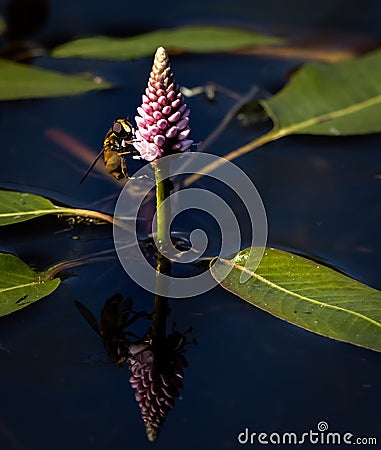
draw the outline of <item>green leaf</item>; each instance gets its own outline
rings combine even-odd
[[[113,218],[105,214],[90,210],[63,207],[55,205],[49,200],[34,194],[12,191],[0,190],[0,226],[12,224],[25,221],[49,214],[59,214],[73,216],[79,216],[113,223]]]
[[[224,288],[239,296],[248,302],[284,320],[313,332],[335,339],[381,352],[381,292],[376,290],[322,265],[302,257],[283,251],[267,248],[256,271],[254,264],[255,258],[249,257],[250,251],[256,252],[256,248],[244,250],[231,260],[218,259],[211,268],[212,275],[218,280],[228,267],[232,268],[229,274],[221,283]],[[241,277],[243,273],[248,280],[242,283]]]
[[[361,57],[334,63],[312,63],[304,65],[291,79],[287,85],[277,94],[267,100],[260,101],[265,110],[274,123],[273,129],[268,133],[228,153],[217,163],[210,164],[203,168],[204,175],[211,172],[226,161],[230,161],[268,143],[288,135],[297,134],[309,134],[339,136],[368,134],[381,132],[381,49]],[[187,181],[187,185],[193,183],[203,175],[193,173]]]
[[[0,100],[12,100],[32,98],[55,97],[55,96],[72,95],[93,90],[109,88],[111,86],[108,82],[97,83],[92,80],[81,78],[77,76],[65,75],[60,73],[22,64],[0,59]]]
[[[287,86],[274,96],[267,100],[262,101],[263,106],[275,124],[274,131],[281,136],[292,134],[353,135],[381,132],[381,49],[364,56],[331,64],[323,63],[313,63],[303,66],[291,79]]]
[[[45,297],[54,291],[60,285],[60,279],[46,279],[45,274],[36,272],[15,256],[8,254],[0,254],[0,317],[7,315],[23,308]]]
[[[79,39],[60,46],[53,51],[53,56],[60,57],[75,57],[111,60],[123,60],[151,56],[159,46],[163,46],[170,50],[196,52],[214,52],[229,51],[255,45],[271,45],[284,43],[282,39],[244,30],[210,26],[190,26],[180,28],[159,30],[142,35],[126,38],[119,38],[99,37]]]
[[[0,191],[0,226],[26,221],[50,213],[56,213],[57,208],[51,201],[39,196],[33,194],[10,191]]]

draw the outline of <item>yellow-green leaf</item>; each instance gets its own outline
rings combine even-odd
[[[46,279],[45,274],[36,272],[26,264],[15,256],[8,254],[0,254],[0,317],[4,316],[24,308],[37,301],[45,297],[54,291],[60,285],[60,279]]]
[[[310,63],[305,65],[295,73],[288,83],[280,92],[266,100],[260,102],[274,123],[273,129],[268,133],[224,155],[224,160],[218,163],[204,167],[204,173],[210,172],[226,160],[230,161],[270,142],[291,134],[311,134],[337,136],[370,134],[381,132],[381,50],[377,50],[364,56],[334,63]],[[192,183],[202,175],[197,174],[189,177],[188,184]]]
[[[85,79],[77,76],[67,75],[53,71],[0,59],[0,100],[13,100],[33,98],[37,98],[52,97],[77,94],[93,90],[105,89],[111,86],[109,83],[105,82],[98,83],[93,80]]]
[[[53,52],[53,56],[60,57],[74,57],[110,60],[123,60],[151,56],[159,46],[164,46],[169,50],[199,52],[214,52],[229,51],[250,46],[282,44],[282,39],[245,30],[212,26],[189,26],[180,28],[159,30],[137,36],[122,38],[98,37],[79,39],[57,47]]]
[[[221,277],[228,266],[232,269],[221,285],[226,289],[254,305],[284,320],[313,332],[335,339],[381,352],[381,292],[311,260],[283,251],[267,248],[257,269],[253,264],[257,261],[250,256],[250,250],[255,257],[255,249],[249,248],[241,252],[231,260],[218,259],[211,268],[212,275],[217,279]]]
[[[73,216],[79,216],[113,223],[113,218],[107,215],[96,211],[56,206],[50,200],[34,194],[12,191],[0,190],[0,226],[12,224],[25,221],[49,214],[59,214]]]
[[[311,63],[304,66],[293,76],[288,84],[279,93],[267,100],[261,102],[276,125],[273,130],[284,135],[295,134],[354,135],[381,132],[381,49],[361,57],[329,64],[325,63]]]

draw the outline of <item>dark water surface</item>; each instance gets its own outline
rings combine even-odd
[[[241,447],[236,438],[247,426],[251,432],[307,432],[325,420],[332,431],[381,439],[380,387],[381,361],[379,354],[309,333],[275,318],[217,288],[194,299],[171,301],[171,317],[179,330],[193,329],[191,335],[199,344],[186,347],[189,366],[185,371],[185,387],[154,446],[158,449],[220,449]],[[133,298],[135,309],[152,309],[152,297],[130,280],[116,259],[75,268],[54,294],[29,308],[0,320],[0,450],[139,449],[153,447],[147,440],[126,367],[119,368],[108,362],[101,342],[79,314],[72,301],[79,300],[98,316],[106,299],[117,292]],[[381,164],[380,135],[344,138],[289,136],[234,161],[253,179],[266,207],[269,225],[269,245],[293,251],[324,262],[369,285],[381,290],[380,271]],[[91,72],[116,84],[116,89],[57,99],[5,102],[0,105],[0,128],[1,144],[0,187],[37,193],[74,206],[89,207],[112,213],[120,189],[109,178],[90,176],[83,185],[78,185],[87,165],[49,139],[49,130],[61,130],[97,152],[108,127],[117,116],[133,116],[150,69],[151,58],[130,62],[113,62],[57,60],[41,56],[34,64],[68,73]],[[46,46],[76,36],[103,33],[126,35],[139,31],[195,23],[221,23],[320,36],[327,31],[379,39],[381,7],[379,1],[302,1],[174,2],[161,3],[113,2],[71,2],[52,1],[49,20],[36,36]],[[64,220],[45,218],[1,229],[0,251],[14,253],[30,265],[42,269],[57,262],[113,248],[112,227],[78,224],[71,228]],[[197,86],[212,80],[244,95],[254,84],[273,94],[284,85],[290,72],[299,66],[302,61],[229,55],[180,55],[171,58],[177,80],[184,86]],[[205,139],[234,103],[220,94],[214,104],[200,96],[189,99],[193,139],[197,142]],[[207,151],[221,156],[266,131],[269,123],[246,129],[235,121]],[[130,161],[131,174],[142,166],[139,161]],[[147,325],[138,323],[134,331],[143,333]],[[175,225],[185,231],[187,223],[181,220]]]

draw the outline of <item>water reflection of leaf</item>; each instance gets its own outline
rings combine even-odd
[[[47,296],[56,290],[60,283],[63,277],[59,278],[56,276],[63,271],[88,263],[104,261],[115,257],[107,255],[111,251],[104,251],[85,257],[61,262],[50,267],[44,271],[39,272],[34,270],[29,266],[14,255],[8,254],[0,253],[0,317],[10,314],[26,307]]]

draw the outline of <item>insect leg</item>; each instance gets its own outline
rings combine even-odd
[[[85,174],[80,181],[80,184],[82,184],[85,179],[86,179],[88,175],[104,152],[104,151],[103,147],[102,149],[98,154],[93,162],[87,170]]]

